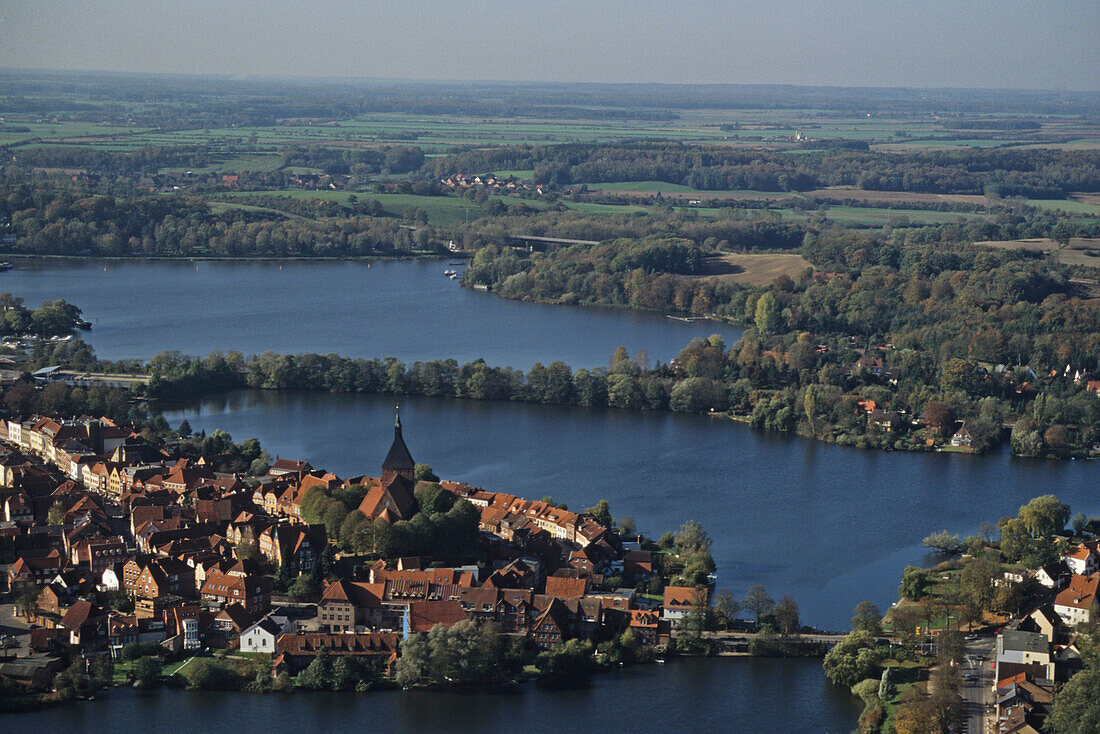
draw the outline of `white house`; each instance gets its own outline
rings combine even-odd
[[[114,567],[108,567],[103,572],[101,576],[101,580],[98,588],[103,591],[117,591],[122,588],[122,580],[119,576]]]
[[[1054,606],[1054,611],[1067,626],[1075,626],[1089,621],[1091,607],[1096,599],[1097,590],[1100,585],[1100,576],[1087,577],[1080,575],[1075,575],[1071,577],[1069,585],[1055,597]]]
[[[240,652],[274,653],[276,648],[276,640],[284,631],[280,626],[270,619],[266,617],[255,624],[243,631],[240,636]]]
[[[1070,575],[1065,563],[1059,561],[1048,564],[1040,568],[1034,572],[1034,578],[1045,587],[1052,589],[1059,588],[1064,585],[1068,576]]]
[[[1082,544],[1066,552],[1064,559],[1072,573],[1086,576],[1100,570],[1100,558],[1088,545]]]

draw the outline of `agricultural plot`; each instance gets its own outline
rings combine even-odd
[[[1057,262],[1066,265],[1078,265],[1095,268],[1100,268],[1100,238],[1072,238],[1067,246],[1063,247],[1048,238],[1037,238],[1008,241],[983,241],[975,244],[1001,249],[1016,250],[1023,250],[1047,255]]]
[[[785,275],[793,279],[813,266],[800,255],[787,253],[730,253],[722,255],[708,257],[705,262],[705,272],[699,276],[690,276],[757,286],[769,284],[779,277]]]

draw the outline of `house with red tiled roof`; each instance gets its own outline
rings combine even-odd
[[[297,632],[281,635],[277,641],[273,667],[274,671],[295,673],[305,668],[322,649],[332,656],[341,656],[345,655],[380,658],[388,666],[396,661],[401,637],[395,633],[334,634]]]
[[[579,598],[585,595],[588,589],[588,579],[555,575],[547,577],[545,585],[545,595],[566,599],[571,598]]]
[[[278,458],[272,464],[267,472],[269,476],[276,477],[287,475],[301,475],[309,473],[313,469],[309,462]]]
[[[72,546],[70,552],[71,563],[90,569],[94,573],[101,573],[109,567],[121,562],[125,562],[129,557],[125,542],[121,536],[78,539]]]
[[[664,596],[661,619],[673,622],[680,620],[697,604],[707,605],[708,593],[705,588],[667,586],[664,591]]]
[[[1100,570],[1100,555],[1097,551],[1095,542],[1081,544],[1066,551],[1063,559],[1072,573],[1086,576]]]
[[[404,626],[405,637],[412,633],[430,631],[435,625],[440,624],[449,627],[457,623],[468,619],[462,606],[457,600],[441,600],[437,601],[418,601],[409,603],[407,609],[407,622]]]
[[[568,611],[561,599],[554,598],[534,621],[530,627],[529,636],[540,650],[544,650],[562,642],[567,639],[567,626],[566,619]]]
[[[662,621],[658,612],[648,610],[629,610],[630,620],[628,626],[638,637],[642,644],[656,645],[660,643],[662,635]]]
[[[68,564],[67,558],[57,550],[53,549],[42,555],[27,554],[18,556],[13,564],[9,567],[8,574],[9,588],[14,590],[31,584],[42,585],[54,577],[59,572],[65,569]]]
[[[330,632],[341,632],[354,631],[356,625],[365,625],[376,626],[381,622],[383,604],[382,599],[385,593],[385,584],[354,582],[343,579],[339,579],[325,587],[317,609],[317,618],[321,626]]]
[[[315,562],[319,562],[326,546],[326,531],[324,525],[281,524],[268,527],[261,531],[256,540],[260,554],[273,564],[288,563],[292,574],[310,573]]]
[[[242,577],[238,576],[211,572],[207,576],[201,590],[202,599],[223,605],[240,604],[250,616],[256,617],[266,613],[270,608],[270,599],[271,589],[269,580],[265,577],[255,576]]]
[[[1069,585],[1056,596],[1053,604],[1055,612],[1066,626],[1075,626],[1089,621],[1091,608],[1096,600],[1097,591],[1100,584],[1100,574],[1094,574],[1090,576],[1075,574],[1070,578]]]

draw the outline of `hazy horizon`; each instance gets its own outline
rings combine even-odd
[[[239,2],[228,7],[206,0],[167,10],[131,0],[106,0],[87,6],[59,2],[13,3],[0,9],[0,66],[12,70],[111,72],[315,80],[388,80],[501,83],[704,84],[1077,91],[1100,91],[1100,3],[1036,1],[1025,5],[981,1],[920,3],[759,0],[724,3],[695,0],[674,4],[643,1],[595,3],[578,8],[555,0],[538,5],[415,1],[399,5],[341,0],[307,7],[283,2]]]

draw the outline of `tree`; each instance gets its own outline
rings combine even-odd
[[[36,586],[31,586],[23,591],[19,596],[16,603],[17,608],[22,612],[24,616],[28,616],[37,610],[37,600],[40,589]]]
[[[903,598],[918,601],[924,597],[927,589],[931,582],[929,574],[926,570],[912,566],[906,566],[903,572],[902,580],[899,586],[899,595]]]
[[[1055,695],[1045,729],[1053,734],[1091,734],[1100,730],[1100,669],[1089,667],[1073,676]]]
[[[422,481],[436,483],[440,480],[429,465],[422,463],[416,463],[414,469],[414,479],[419,482]]]
[[[890,701],[896,694],[897,687],[893,680],[893,667],[884,667],[878,688],[878,696],[881,701]]]
[[[309,576],[300,575],[291,584],[288,589],[288,594],[294,601],[307,601],[313,599],[316,595],[318,590],[316,581]]]
[[[426,678],[428,674],[430,659],[430,647],[425,633],[415,633],[400,643],[400,654],[395,667],[395,681],[402,686],[410,686]]]
[[[697,520],[689,520],[682,524],[675,536],[675,547],[677,555],[684,557],[700,552],[705,552],[709,553],[712,545],[712,540]]]
[[[177,430],[178,435],[182,438],[188,438],[192,433],[192,428],[190,424],[185,417],[181,422]]]
[[[615,524],[612,516],[610,510],[609,502],[604,499],[600,499],[596,506],[585,509],[585,514],[589,515],[605,528],[613,528]]]
[[[855,606],[851,622],[852,630],[865,630],[876,636],[881,634],[882,628],[881,623],[882,615],[878,607],[872,601],[862,601]]]
[[[1082,535],[1084,530],[1088,524],[1088,517],[1082,512],[1077,512],[1071,518],[1070,523],[1075,535],[1079,536]]]
[[[958,535],[950,533],[946,530],[935,532],[924,538],[922,542],[926,546],[943,553],[952,554],[960,552],[961,548]]]
[[[874,637],[867,630],[858,630],[852,632],[825,655],[823,665],[827,678],[834,684],[850,687],[862,680],[874,676],[879,663],[879,657],[875,650]]]
[[[133,663],[132,671],[137,685],[141,688],[152,688],[156,686],[159,681],[161,668],[161,662],[159,657],[146,656],[138,659]]]
[[[259,548],[254,528],[250,525],[246,525],[242,530],[240,536],[240,540],[234,548],[234,553],[239,560],[251,560],[259,557]]]
[[[60,526],[65,523],[66,510],[64,505],[59,499],[51,505],[47,515],[47,523],[52,526]]]
[[[894,607],[890,613],[890,621],[892,630],[906,641],[910,641],[914,636],[923,615],[920,605],[906,604]]]
[[[539,654],[536,659],[536,666],[546,682],[558,685],[573,685],[584,684],[595,670],[596,664],[593,654],[593,647],[591,642],[575,639],[571,639]]]
[[[963,567],[959,575],[959,586],[965,602],[971,602],[979,611],[978,617],[980,620],[980,611],[984,609],[991,609],[993,605],[995,582],[1002,575],[997,564],[985,557],[970,558]]]
[[[1045,495],[1035,498],[1020,508],[1018,516],[1031,536],[1048,536],[1063,531],[1069,518],[1070,510],[1069,506],[1062,503],[1053,495]]]
[[[728,627],[730,623],[734,621],[741,608],[741,604],[729,589],[719,589],[715,595],[713,607],[716,614],[723,627]]]
[[[922,416],[926,424],[937,433],[941,436],[946,436],[954,424],[954,417],[952,409],[945,403],[941,401],[929,401],[924,410]]]
[[[775,607],[774,614],[777,622],[780,628],[785,635],[789,635],[797,633],[801,627],[799,617],[799,609],[797,604],[793,598],[788,595],[784,595]]]
[[[759,624],[762,617],[771,613],[775,607],[775,602],[762,585],[755,585],[747,591],[743,603],[743,607],[753,612],[755,621]]]
[[[779,303],[775,296],[770,291],[763,294],[756,302],[754,324],[758,333],[764,335],[774,334],[780,331],[782,324],[782,320]]]

